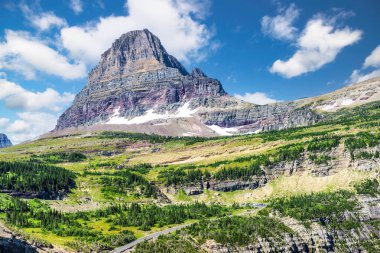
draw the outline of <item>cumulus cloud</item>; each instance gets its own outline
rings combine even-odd
[[[261,29],[264,34],[280,40],[292,40],[296,38],[298,30],[297,28],[293,26],[294,21],[299,17],[299,11],[295,5],[296,4],[292,4],[286,9],[282,9],[278,15],[273,17],[269,16],[264,16],[261,21]]]
[[[4,128],[9,122],[10,120],[7,118],[0,118],[0,128]]]
[[[70,3],[70,7],[74,12],[74,13],[78,15],[79,14],[83,11],[83,4],[81,0],[71,0]]]
[[[364,81],[375,77],[379,77],[380,75],[380,69],[376,69],[368,73],[363,72],[365,71],[358,70],[354,70],[349,79],[348,83],[356,83]]]
[[[244,95],[236,94],[234,95],[235,97],[244,101],[259,105],[271,104],[272,103],[279,102],[275,99],[271,98],[266,94],[261,92],[256,92],[254,93],[245,93]]]
[[[365,60],[363,67],[367,68],[368,67],[380,67],[380,45],[378,45]]]
[[[25,17],[30,23],[30,24],[36,28],[41,31],[46,31],[53,27],[55,27],[59,28],[67,25],[67,24],[66,20],[57,16],[52,12],[45,12],[38,14],[37,14],[33,11],[25,4],[21,4],[20,7]]]
[[[19,118],[10,124],[6,129],[7,133],[8,133],[10,138],[14,144],[19,144],[17,143],[23,142],[27,140],[30,140],[47,132],[54,129],[57,119],[57,115],[49,113],[41,112],[23,112],[17,114]]]
[[[344,47],[354,44],[361,39],[362,31],[358,30],[354,30],[348,27],[340,28],[336,27],[334,18],[328,19],[321,16],[317,16],[307,22],[306,26],[297,41],[297,50],[291,58],[287,60],[276,60],[270,69],[271,72],[279,74],[287,78],[290,78],[301,75],[305,73],[316,71],[326,64],[332,62]]]
[[[82,63],[71,63],[67,58],[48,46],[45,42],[29,35],[29,33],[9,30],[5,30],[5,41],[0,44],[0,69],[6,69],[15,71],[21,74],[28,79],[34,79],[37,71],[45,72],[44,73],[61,77],[65,79],[72,79],[81,78],[86,76],[86,66]]]
[[[23,120],[17,120],[12,123],[12,125],[11,123],[7,129],[8,132],[15,133],[20,133],[25,131],[29,129],[30,128],[30,124],[27,122]]]
[[[380,75],[380,45],[378,45],[365,60],[361,69],[355,69],[352,73],[349,80],[348,79],[348,83],[355,83],[364,81],[375,77],[379,77]]]
[[[74,98],[74,94],[68,93],[59,94],[58,92],[48,87],[44,92],[32,92],[25,89],[16,83],[10,82],[4,79],[0,79],[0,100],[5,102],[6,107],[13,109],[19,109],[28,111],[47,110],[54,111],[58,111],[62,109],[62,107],[67,105],[72,102]]]
[[[80,60],[89,64],[95,64],[99,59],[101,54],[110,47],[113,41],[128,31],[147,28],[159,37],[168,51],[180,60],[199,59],[204,56],[204,50],[210,46],[210,42],[213,32],[208,29],[199,19],[203,14],[205,10],[205,6],[201,4],[201,1],[189,0],[128,0],[125,5],[128,10],[128,16],[113,16],[103,17],[97,22],[89,23],[83,26],[74,26],[61,29],[61,38],[63,47],[67,49],[72,57]],[[191,6],[191,2],[198,3]]]
[[[6,107],[11,109],[22,110],[22,112],[16,113],[17,118],[11,121],[9,118],[0,118],[0,129],[3,129],[5,132],[15,144],[32,139],[53,129],[56,123],[60,111],[69,104],[71,103],[74,98],[74,94],[68,93],[61,94],[54,90],[49,88],[42,92],[34,92],[27,90],[16,83],[10,82],[4,79],[0,79],[0,102],[4,101]]]

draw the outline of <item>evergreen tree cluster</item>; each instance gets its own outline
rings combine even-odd
[[[372,134],[368,132],[360,132],[355,135],[355,136],[347,138],[345,141],[345,146],[347,150],[352,151],[359,149],[370,147],[373,147],[379,145],[380,138],[380,134]]]
[[[313,138],[309,143],[307,147],[307,151],[312,152],[320,152],[331,151],[331,150],[339,145],[340,137],[332,135],[327,135],[317,138]]]
[[[285,234],[294,234],[293,231],[279,220],[277,219],[262,215],[258,215],[256,216],[247,217],[239,216],[227,217],[212,221],[205,221],[196,223],[185,229],[185,232],[198,239],[198,241],[204,241],[208,239],[211,239],[223,245],[234,246],[245,246],[251,244],[257,243],[259,238],[268,240],[282,242]]]
[[[354,187],[357,193],[360,194],[364,194],[369,195],[373,197],[375,197],[380,194],[380,192],[379,181],[375,178],[373,179],[367,179],[354,185]]]
[[[252,178],[254,176],[261,176],[265,174],[263,170],[260,167],[259,163],[251,163],[251,164],[245,167],[234,167],[236,168],[231,167],[227,168],[223,168],[214,174],[213,176],[216,180],[220,181],[229,180],[227,179],[233,180],[237,179],[248,180]]]
[[[71,188],[75,186],[75,174],[72,172],[63,168],[35,163],[15,162],[0,162],[0,189],[14,191],[24,193],[29,193],[38,194],[47,193],[50,195],[55,195],[59,192],[64,191],[68,192]]]
[[[285,216],[289,216],[302,221],[320,221],[324,226],[326,222],[333,222],[341,218],[341,217],[345,211],[353,211],[357,205],[357,201],[353,198],[354,196],[352,192],[342,190],[330,193],[324,192],[316,193],[287,197],[271,199],[269,203],[268,208],[275,210]]]
[[[333,157],[323,154],[317,155],[319,154],[312,154],[308,156],[310,157],[309,158],[314,164],[319,165],[323,165],[321,164],[327,165],[328,165],[328,164],[332,159],[333,161]]]
[[[159,236],[156,240],[152,241],[146,241],[139,244],[134,248],[134,253],[153,253],[151,252],[158,253],[196,253],[201,252],[193,245],[194,243],[188,240],[181,236],[169,234],[167,235]]]
[[[113,220],[114,225],[125,226],[136,226],[143,230],[150,230],[151,227],[155,225],[162,226],[182,223],[189,219],[200,219],[226,215],[228,211],[227,208],[217,205],[211,205],[209,206],[203,203],[198,203],[186,205],[170,205],[159,207],[153,204],[142,206],[134,203],[124,211],[116,214]]]
[[[165,186],[176,185],[189,185],[195,183],[199,183],[203,181],[201,180],[208,180],[211,178],[211,174],[206,170],[205,173],[198,169],[189,169],[181,168],[177,169],[171,168],[170,169],[166,169],[159,172],[158,178],[161,182],[165,184]]]
[[[157,198],[157,191],[156,187],[152,185],[143,177],[135,173],[131,172],[127,170],[122,170],[124,171],[119,171],[115,173],[111,176],[103,176],[100,178],[103,186],[102,192],[109,194],[117,193],[122,194],[134,193],[138,190],[143,196],[148,197],[152,197]]]
[[[209,141],[211,139],[215,139],[220,137],[211,138],[197,137],[183,136],[185,137],[166,136],[153,134],[137,133],[128,132],[116,131],[105,131],[100,134],[100,138],[115,139],[123,139],[121,138],[128,139],[134,141],[146,140],[147,141],[151,143],[163,143],[171,141],[184,141],[186,145],[190,145],[199,142]]]
[[[30,160],[30,161],[35,162],[45,162],[55,164],[53,163],[73,162],[80,162],[86,160],[87,156],[82,153],[76,152],[66,153],[68,152],[55,152],[53,153],[49,153],[36,155],[36,154],[31,155]]]
[[[136,239],[132,232],[125,230],[119,234],[111,235],[102,232],[91,228],[91,221],[106,218],[106,222],[111,225],[111,230],[119,226],[123,227],[134,226],[142,230],[149,230],[154,226],[161,226],[182,223],[189,219],[199,219],[224,216],[228,214],[230,210],[229,208],[217,205],[207,205],[203,203],[197,203],[186,205],[169,205],[160,207],[153,204],[143,205],[134,203],[130,204],[114,205],[104,208],[91,211],[87,211],[72,213],[65,213],[51,209],[50,207],[38,200],[31,200],[27,201],[4,195],[0,195],[0,214],[5,213],[6,221],[10,224],[20,228],[40,228],[44,231],[49,231],[61,237],[73,237],[77,239],[75,245],[81,241],[88,244],[95,243],[99,246],[101,250],[110,249],[127,243]]]

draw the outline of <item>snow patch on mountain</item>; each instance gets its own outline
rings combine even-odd
[[[128,125],[135,124],[140,124],[150,122],[150,121],[161,120],[177,118],[186,118],[193,117],[193,115],[198,110],[192,110],[189,106],[189,101],[182,106],[177,109],[176,113],[171,113],[167,112],[163,114],[161,114],[154,112],[154,108],[147,110],[145,114],[140,116],[135,117],[131,119],[128,119],[120,116],[120,108],[117,108],[114,112],[114,113],[111,117],[105,124],[124,124]]]
[[[355,101],[350,98],[344,98],[344,99],[336,101],[333,102],[335,103],[331,103],[323,105],[317,107],[317,109],[324,111],[330,111],[338,109],[345,106],[348,106],[354,103]]]
[[[224,136],[230,136],[234,134],[238,134],[238,131],[240,131],[236,128],[224,128],[217,125],[209,125],[211,126],[206,126],[208,127],[218,134]]]

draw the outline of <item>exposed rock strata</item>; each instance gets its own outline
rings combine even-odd
[[[151,110],[154,114],[165,115],[179,115],[174,118],[182,118],[178,110],[187,103],[192,111],[193,122],[188,122],[189,128],[176,127],[175,119],[168,119],[163,123],[172,124],[168,135],[201,135],[208,136],[213,135],[213,130],[209,129],[206,125],[216,125],[220,127],[238,127],[234,133],[243,133],[270,130],[309,125],[320,120],[320,116],[308,108],[299,109],[295,103],[282,103],[263,106],[259,106],[244,102],[230,96],[226,93],[218,80],[208,77],[199,69],[195,69],[190,73],[172,56],[167,53],[157,37],[147,30],[128,32],[115,41],[110,49],[104,52],[98,65],[90,72],[87,85],[83,89],[76,97],[72,106],[62,114],[57,123],[56,130],[60,131],[70,128],[82,128],[94,125],[110,128],[104,124],[114,117],[128,120],[147,114]],[[148,124],[138,123],[140,127],[131,129],[136,131],[163,134],[161,128],[152,123]],[[162,120],[151,120],[153,122],[162,124]]]

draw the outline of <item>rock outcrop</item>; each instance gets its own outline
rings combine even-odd
[[[0,148],[2,148],[12,146],[12,143],[5,134],[0,133]]]

